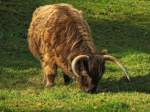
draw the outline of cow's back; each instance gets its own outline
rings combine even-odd
[[[56,44],[58,44],[62,42],[65,38],[63,33],[62,35],[62,29],[63,31],[65,27],[64,23],[66,23],[69,16],[65,14],[65,10],[63,9],[69,8],[67,9],[71,10],[72,6],[64,4],[59,5],[55,4],[57,5],[50,5],[42,6],[38,8],[34,11],[28,32],[28,38],[29,48],[32,53],[35,57],[40,58],[41,55],[46,52],[47,47],[50,49],[56,46]],[[59,36],[60,35],[62,36]]]
[[[63,60],[64,62],[66,58],[71,51],[72,45],[80,40],[85,41],[82,45],[79,45],[80,49],[79,47],[78,50],[81,49],[88,49],[92,51],[93,50],[94,51],[95,49],[90,35],[90,31],[87,24],[86,23],[83,18],[81,12],[74,8],[70,5],[64,4],[57,4],[53,5],[48,5],[37,8],[33,14],[32,20],[29,29],[28,38],[30,51],[31,51],[34,56],[39,58],[43,54],[47,53],[48,52],[54,55],[57,51],[57,54],[59,54]],[[85,48],[80,48],[82,47],[84,47]]]

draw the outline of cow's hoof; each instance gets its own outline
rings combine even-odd
[[[50,88],[54,86],[56,84],[52,83],[48,83],[44,86],[47,88]]]

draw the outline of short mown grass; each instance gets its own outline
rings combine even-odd
[[[52,111],[61,112],[69,112],[71,111],[80,112],[149,112],[150,106],[150,0],[16,0],[12,1],[0,0],[0,112],[46,112]],[[88,94],[81,91],[75,81],[68,85],[67,86],[63,85],[63,80],[60,70],[57,78],[55,87],[47,90],[42,83],[42,74],[39,62],[35,59],[32,56],[28,49],[27,42],[27,31],[32,14],[35,8],[41,5],[56,3],[63,3],[71,3],[76,7],[84,12],[84,15],[90,26],[96,47],[98,52],[104,48],[108,49],[109,53],[117,57],[124,63],[128,69],[131,78],[131,82],[129,82],[122,76],[122,71],[112,64],[106,64],[106,72],[103,78],[99,83],[99,92],[96,94]]]

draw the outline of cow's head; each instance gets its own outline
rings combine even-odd
[[[102,77],[104,73],[105,69],[105,63],[106,61],[110,61],[116,64],[124,71],[125,75],[129,81],[130,79],[128,75],[127,71],[119,61],[114,57],[110,55],[106,54],[99,54],[97,55],[82,55],[76,56],[73,60],[71,64],[72,68],[72,70],[74,74],[77,78],[78,81],[80,85],[80,87],[83,91],[91,93],[96,92],[98,83],[99,81]]]

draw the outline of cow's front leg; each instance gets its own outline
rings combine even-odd
[[[57,70],[57,66],[56,65],[51,63],[52,64],[44,64],[43,68],[44,74],[44,78],[45,86],[48,87],[52,87],[54,84],[55,79],[57,72],[56,74]]]

